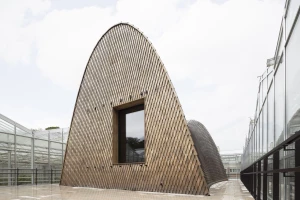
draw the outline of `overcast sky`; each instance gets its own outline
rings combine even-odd
[[[164,63],[174,85],[187,119],[195,119],[204,124],[222,151],[242,149],[248,129],[249,118],[254,115],[258,85],[258,76],[262,74],[266,67],[266,60],[274,56],[285,0],[142,0],[87,0],[83,1],[75,0],[25,0],[0,1],[0,113],[29,128],[43,128],[51,126],[69,127],[79,86],[86,64],[95,44],[106,30],[118,22],[128,22],[139,28],[149,39],[153,44]]]

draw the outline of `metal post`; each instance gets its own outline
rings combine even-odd
[[[267,191],[268,193],[267,188],[267,183],[268,185],[267,178],[268,176],[267,175],[269,174],[265,173],[263,175],[263,200],[267,200]],[[263,171],[267,171],[268,169],[268,157],[266,157],[265,159],[264,157],[263,164]]]
[[[300,172],[295,172],[295,199],[300,199]],[[299,167],[300,165],[300,140],[297,140],[295,143],[295,167]]]
[[[16,137],[16,125],[14,125],[14,168],[17,168],[17,163],[16,148],[16,142],[17,144]]]
[[[51,146],[50,141],[50,131],[48,131],[48,169],[50,169],[50,144]]]
[[[38,176],[36,175],[38,175],[37,171],[38,169],[36,167],[35,177],[36,181],[35,182],[37,186],[37,182],[38,178],[37,180]]]
[[[18,179],[19,173],[19,169],[17,168],[16,179],[16,183],[18,187]]]
[[[35,165],[34,166],[35,151],[34,152],[35,147],[33,146],[35,146],[34,141],[34,134],[32,131],[31,146],[31,169],[34,169]],[[32,184],[34,184],[34,173],[32,173],[31,180]]]
[[[257,183],[258,181],[257,188],[257,198],[255,199],[260,200],[261,200],[260,195],[261,197],[261,173],[260,175],[261,169],[261,161],[260,161],[256,164],[258,164],[258,168],[257,173],[258,171],[257,178],[258,178]]]
[[[15,170],[17,167],[17,161],[16,146],[16,142],[17,144],[16,137],[16,126],[14,123],[14,166]],[[15,172],[15,182],[17,181],[16,178],[17,180],[16,174],[16,170]]]
[[[251,189],[252,187],[251,192],[251,193],[254,198],[254,175],[256,174],[252,174],[251,175]],[[252,165],[251,168],[252,172],[251,170],[252,173],[254,172],[254,165]]]
[[[51,167],[50,162],[50,145],[51,147],[50,138],[50,129],[48,132],[48,170],[47,168],[46,172],[49,171],[50,167]],[[48,180],[49,178],[49,174],[46,173],[46,176]],[[45,177],[44,174],[43,177]]]
[[[279,200],[279,188],[280,190],[279,183],[279,173],[273,173],[273,200]],[[279,151],[276,151],[273,155],[273,168],[274,170],[279,169]]]
[[[12,176],[11,175],[12,171],[10,170],[11,168],[11,151],[9,150],[8,153],[7,151],[8,155],[8,170],[9,168],[8,173],[8,186],[11,186],[11,180]],[[9,149],[10,149],[11,148],[9,147]],[[10,147],[10,143],[9,144]]]
[[[11,173],[12,171],[10,170],[11,166],[11,144],[9,138],[9,134],[7,134],[8,148],[9,150],[7,151],[8,157],[8,168],[9,170],[7,171],[8,175],[8,186],[11,186],[11,176],[12,178]]]
[[[256,186],[257,180],[256,182],[257,175],[255,174],[253,174],[254,178],[253,182],[254,180],[253,194],[253,196],[256,200],[256,193],[257,189],[256,191],[257,187],[257,184]],[[257,168],[256,167],[257,163],[256,162],[253,166],[254,170],[253,168],[253,172],[257,172]]]

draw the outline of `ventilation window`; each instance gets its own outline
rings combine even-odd
[[[144,119],[144,100],[142,99],[137,101],[122,105],[114,108],[114,117],[113,124],[114,122],[113,139],[113,160],[115,164],[119,163],[141,163],[145,162],[145,135],[144,124],[145,126]]]

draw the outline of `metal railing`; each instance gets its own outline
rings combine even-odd
[[[34,168],[36,169],[20,168],[8,168],[6,169],[0,169],[0,186],[9,186],[14,185],[19,186],[17,185],[32,184],[49,184],[58,183],[60,182],[61,170],[55,169],[42,169]]]
[[[274,149],[267,153],[247,168],[241,172],[241,179],[244,184],[254,198],[258,200],[262,200],[268,199],[268,195],[269,191],[268,186],[268,181],[267,177],[272,175],[272,182],[270,190],[272,191],[272,199],[277,200],[281,199],[279,191],[280,191],[279,175],[281,172],[284,178],[289,177],[294,178],[294,182],[295,188],[291,195],[296,199],[300,199],[300,190],[296,187],[300,185],[300,130],[293,135],[289,138],[280,144],[275,147]],[[280,167],[280,154],[279,154],[281,150],[285,152],[288,151],[293,151],[294,165],[293,167],[288,167],[284,168]],[[289,145],[293,145],[293,148],[288,148]]]

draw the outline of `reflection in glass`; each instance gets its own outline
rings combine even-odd
[[[253,156],[253,137],[252,135],[250,142],[250,146],[249,144],[250,148],[250,153],[251,163],[254,161]],[[250,164],[250,163],[249,162],[249,164]]]
[[[286,200],[294,200],[295,198],[295,172],[288,172],[286,173],[285,174],[285,184]],[[284,168],[294,168],[295,166],[295,151],[292,150],[295,149],[295,143],[289,144],[291,145],[286,146],[287,151],[285,151],[285,154],[281,156],[283,157],[280,159],[283,159],[285,164]]]
[[[262,120],[263,116],[262,115],[262,111],[259,117],[259,135],[260,133],[259,138],[259,147],[260,145],[259,150],[259,157],[261,157],[263,153],[263,125]]]
[[[267,101],[266,101],[263,107],[263,156],[266,152],[267,154],[267,138],[268,134],[267,129],[268,128],[267,125],[268,125],[267,122]]]
[[[257,160],[256,159],[256,127],[254,128],[253,137],[253,161]]]
[[[268,183],[267,184],[268,190],[267,195],[269,199],[273,199],[273,175],[271,172],[269,175],[268,173],[267,180]]]
[[[295,198],[295,177],[289,176],[290,177],[286,177],[286,200],[294,200]]]
[[[267,89],[268,85],[266,84],[268,84],[267,79],[267,74],[266,76],[267,72],[267,70],[264,74],[265,77],[262,83],[263,87],[262,86],[263,92],[263,97],[262,101],[264,101],[267,94]]]
[[[275,80],[275,97],[276,95],[275,104],[275,145],[277,145],[284,141],[284,136],[284,111],[284,98],[285,100],[284,93],[284,66],[283,64],[284,62],[282,57],[282,61],[281,64],[277,67],[279,67],[276,73]]]
[[[243,155],[242,169],[246,169],[249,165],[254,164],[253,162],[259,157],[261,152],[264,154],[272,150],[282,142],[300,130],[300,92],[299,88],[300,82],[300,61],[299,57],[300,47],[300,42],[299,38],[300,32],[300,22],[295,19],[300,4],[300,0],[290,0],[286,6],[286,15],[283,19],[275,56],[275,66],[267,68],[268,76],[265,83],[266,72],[261,76],[254,119],[256,123],[255,131],[247,137],[252,141],[246,141],[245,150]],[[279,199],[286,200],[295,200],[295,172],[286,172],[284,173],[279,173],[279,182],[277,178],[278,173],[268,173],[267,178],[267,199],[273,199],[273,194],[279,193]],[[279,169],[288,169],[295,168],[295,144],[286,145],[284,150],[280,150],[279,155]],[[273,160],[272,155],[268,157],[268,170],[273,170]],[[257,180],[253,179],[254,192],[258,190]],[[265,95],[267,95],[267,103],[262,108],[262,105]],[[250,164],[248,157],[243,156],[250,155]],[[259,117],[259,110],[261,113]],[[268,94],[266,93],[269,89]],[[293,29],[291,33],[291,28]],[[273,187],[275,188],[273,192]]]
[[[285,191],[284,178],[283,173],[279,173],[279,194],[280,200],[284,200]],[[282,148],[279,152],[279,167],[280,169],[284,169],[285,167],[285,162],[284,155],[285,153]]]
[[[268,151],[272,150],[274,146],[274,87],[273,85],[275,84],[272,84],[267,98],[268,98],[268,131]]]
[[[294,24],[295,17],[296,17],[300,2],[299,0],[291,0],[290,2],[289,0],[288,13],[287,11],[286,22],[286,34],[290,34],[289,33],[291,30],[293,22]],[[294,32],[296,31],[294,30],[292,35],[296,35],[297,33],[298,32]],[[293,41],[290,42],[288,42],[293,44]]]
[[[142,110],[137,112],[126,114],[126,161],[127,163],[134,162],[143,162],[145,161],[144,157],[145,153],[144,136],[144,110]]]
[[[268,189],[267,195],[269,199],[273,199],[273,173],[269,173],[271,174],[268,174],[267,179],[267,191]],[[272,170],[273,168],[273,155],[272,155],[268,157],[268,166],[267,170]]]
[[[257,150],[258,142],[257,137],[258,139],[257,134],[257,126],[256,124],[254,135],[254,161],[256,161],[258,156],[257,155]]]
[[[279,199],[281,200],[285,200],[285,189],[284,180],[283,173],[279,173]]]
[[[261,107],[262,109],[263,101],[263,82],[260,83],[259,99],[259,110],[257,111],[260,111]]]
[[[273,68],[268,68],[268,72],[269,74],[267,78],[268,82],[268,89],[270,87],[272,79],[273,79],[273,72],[274,72]]]
[[[260,192],[261,190],[260,196],[262,200],[263,198],[263,173],[260,174],[261,178],[260,181],[261,179],[260,187],[261,185],[261,189]],[[264,171],[264,168],[263,161],[261,161],[261,171]]]
[[[290,39],[289,45],[287,47],[286,51],[287,55],[286,60],[286,100],[287,130],[287,137],[289,137],[296,132],[300,130],[300,92],[299,88],[300,82],[299,75],[300,77],[300,70],[299,66],[300,62],[299,56],[300,46],[299,33],[300,35],[300,23],[297,22],[292,35]],[[289,13],[294,11],[296,7],[294,8],[289,8]],[[292,1],[292,5],[293,3],[295,1]]]

